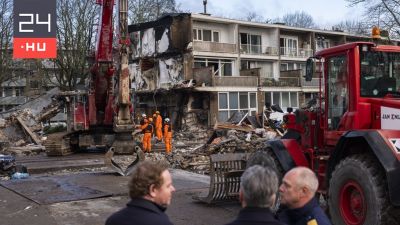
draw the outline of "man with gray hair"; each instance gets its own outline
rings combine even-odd
[[[239,197],[242,207],[237,218],[232,222],[227,225],[284,225],[275,219],[271,211],[271,207],[275,204],[276,196],[278,189],[278,179],[276,174],[272,168],[268,167],[263,167],[259,165],[254,165],[254,166],[247,168],[241,177],[241,183]]]
[[[308,168],[304,167],[297,167],[288,171],[283,178],[281,186],[279,187],[280,197],[280,202],[283,206],[278,213],[278,219],[283,222],[289,225],[331,225],[330,221],[322,209],[319,205],[315,195],[318,189],[318,180],[314,172]]]

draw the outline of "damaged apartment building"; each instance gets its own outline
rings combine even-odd
[[[298,108],[313,97],[319,90],[318,86],[320,81],[316,78],[309,82],[304,79],[306,59],[321,49],[353,41],[370,41],[370,37],[358,36],[336,30],[321,30],[292,27],[281,24],[272,24],[251,22],[215,17],[204,14],[184,14],[168,14],[155,21],[131,25],[129,27],[133,52],[130,61],[130,70],[137,114],[144,113],[152,113],[158,109],[164,117],[171,117],[172,121],[179,127],[188,115],[195,115],[199,123],[210,126],[218,122],[224,122],[236,112],[240,111],[252,115],[262,111],[266,102],[273,104],[279,104],[284,111],[288,107]]]

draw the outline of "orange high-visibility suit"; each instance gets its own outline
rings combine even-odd
[[[170,123],[171,122],[165,122],[164,127],[164,140],[166,148],[166,153],[169,154],[171,153],[172,149],[172,127]]]
[[[161,141],[163,137],[162,132],[162,118],[160,114],[158,112],[157,114],[158,110],[153,116],[154,117],[155,125],[155,130],[156,136],[158,141]]]
[[[142,143],[143,147],[143,151],[146,152],[150,152],[151,150],[151,140],[153,132],[153,125],[150,119],[148,123],[143,125],[142,127],[144,127],[144,130],[143,128],[144,134]],[[145,128],[144,126],[146,126]]]

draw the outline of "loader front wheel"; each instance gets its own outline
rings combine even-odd
[[[284,172],[278,160],[274,154],[272,150],[272,149],[267,147],[267,148],[260,150],[258,150],[251,154],[248,161],[246,166],[247,168],[254,165],[270,166],[274,169],[280,182],[282,178],[284,173]]]
[[[385,215],[388,209],[386,186],[386,179],[382,169],[375,158],[369,155],[364,154],[351,156],[341,161],[336,167],[332,174],[329,185],[329,196],[328,200],[329,210],[333,224],[340,225],[387,224],[385,220]]]

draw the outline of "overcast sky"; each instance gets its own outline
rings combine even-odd
[[[304,11],[312,16],[317,25],[322,27],[331,26],[347,19],[352,20],[357,20],[361,15],[363,10],[362,6],[352,7],[348,7],[349,4],[344,0],[207,0],[207,12],[215,16],[221,16],[231,18],[245,18],[248,12],[255,12],[265,18],[273,19],[277,17],[281,17],[288,13],[292,13],[296,11]],[[182,10],[197,13],[203,12],[203,0],[175,0]]]

